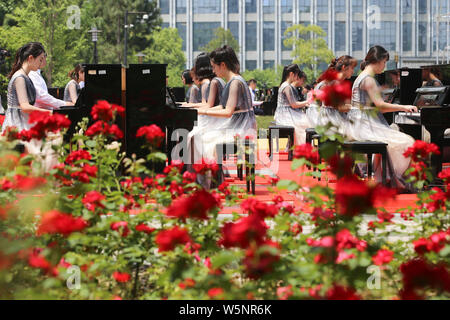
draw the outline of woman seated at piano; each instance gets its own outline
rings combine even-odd
[[[52,114],[52,110],[45,109],[34,106],[36,98],[36,90],[31,80],[28,75],[30,71],[37,71],[43,63],[45,56],[45,50],[41,43],[35,42],[31,42],[20,48],[16,54],[14,63],[11,71],[8,77],[10,80],[8,85],[7,104],[7,108],[1,134],[9,127],[16,127],[19,132],[23,130],[29,130],[32,126],[28,123],[30,113],[34,111],[40,111]]]
[[[290,64],[292,65],[285,66],[283,70],[281,83],[278,92],[277,108],[276,109],[274,118],[277,125],[287,126],[291,126],[295,128],[294,143],[296,145],[300,145],[306,143],[306,129],[311,127],[306,114],[305,108],[309,105],[308,101],[299,102],[299,95],[296,86],[299,81],[300,83],[300,77],[303,73],[302,72],[297,64]]]
[[[234,142],[237,135],[243,138],[247,136],[256,137],[256,132],[257,128],[255,115],[253,110],[251,94],[247,83],[240,74],[240,64],[234,50],[230,47],[226,45],[217,49],[210,53],[211,63],[214,72],[217,76],[226,80],[226,85],[224,89],[220,100],[220,104],[211,108],[207,107],[198,108],[198,114],[224,119],[207,131],[200,135],[200,139],[194,143],[201,143],[202,151],[200,159],[194,159],[195,163],[201,162],[201,158],[213,160],[217,161],[216,149],[216,145],[226,143],[230,143]]]
[[[69,72],[69,76],[70,80],[65,87],[63,100],[67,102],[71,102],[74,104],[76,104],[80,90],[81,90],[80,83],[85,81],[85,73],[84,68],[81,64],[77,64],[73,70]]]
[[[199,92],[199,88],[197,86],[194,82],[192,75],[194,70],[190,69],[192,70],[186,70],[182,72],[181,78],[184,85],[188,87],[188,89],[186,93],[186,102],[189,103],[196,103],[200,102],[199,98],[200,96]]]
[[[314,123],[314,127],[319,126],[325,127],[330,125],[330,130],[329,134],[337,133],[343,136],[351,139],[354,135],[351,133],[353,132],[351,124],[347,119],[347,113],[350,108],[349,104],[342,106],[339,110],[333,107],[322,104],[317,110],[316,119],[309,118],[310,123]],[[354,72],[354,69],[357,64],[357,60],[350,56],[345,55],[338,58],[334,58],[327,69],[318,80],[320,82],[316,85],[315,90],[319,90],[323,87],[330,84],[331,81],[323,80],[324,75],[328,72],[336,72],[339,79],[343,80],[350,79]],[[313,107],[309,108],[313,110]]]
[[[406,150],[413,145],[415,141],[411,136],[393,129],[389,127],[382,114],[382,113],[399,111],[406,112],[417,112],[417,107],[409,105],[400,105],[388,103],[382,99],[380,87],[375,78],[375,74],[381,74],[384,70],[389,59],[389,54],[382,46],[373,46],[369,51],[365,59],[361,64],[361,73],[355,81],[352,90],[352,107],[348,114],[348,118],[354,128],[354,140],[361,141],[376,141],[388,144],[387,148],[388,154],[388,167],[387,176],[390,181],[390,186],[404,191],[407,187],[403,179],[403,175],[410,165],[410,158],[405,158],[403,155]],[[381,181],[381,159],[376,156],[374,166],[375,177],[377,181]]]

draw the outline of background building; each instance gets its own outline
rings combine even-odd
[[[338,56],[348,53],[361,61],[372,44],[380,44],[391,52],[391,60],[387,68],[392,68],[396,65],[412,67],[440,62],[448,62],[450,55],[449,47],[450,39],[450,16],[445,14],[449,12],[450,0],[159,0],[163,21],[163,27],[173,27],[178,29],[183,42],[183,49],[186,53],[187,65],[191,65],[200,48],[209,42],[213,35],[214,28],[222,27],[231,31],[240,44],[240,58],[243,69],[267,68],[291,62],[290,50],[283,45],[284,31],[293,24],[316,24],[322,27],[327,34],[327,42],[330,49]],[[398,63],[394,60],[398,55]]]

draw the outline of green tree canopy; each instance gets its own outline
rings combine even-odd
[[[186,59],[184,52],[182,50],[182,40],[179,35],[177,29],[173,28],[165,28],[154,31],[151,35],[149,35],[147,40],[152,44],[141,52],[146,55],[143,59],[144,62],[153,63],[168,64],[167,70],[167,74],[169,77],[169,87],[179,87],[183,85],[181,81],[181,72],[185,69]],[[137,62],[138,58],[133,56],[132,61]]]
[[[258,69],[243,72],[242,76],[247,82],[251,79],[255,79],[258,83],[258,87],[262,89],[276,87],[280,84],[283,67],[279,65],[276,70],[272,68],[262,70]]]
[[[201,48],[200,50],[206,52],[210,52],[225,45],[227,45],[233,48],[236,53],[236,54],[240,52],[240,47],[238,42],[234,37],[230,30],[227,30],[221,27],[218,28],[214,30],[214,37],[206,46]]]
[[[289,27],[285,32],[285,35],[290,37],[284,40],[284,45],[289,48],[292,48],[291,55],[293,59],[293,63],[297,63],[307,75],[309,80],[312,80],[317,78],[319,74],[317,67],[321,62],[329,63],[334,56],[332,51],[328,47],[324,38],[326,34],[322,28],[316,25],[309,25],[307,26],[300,24]]]

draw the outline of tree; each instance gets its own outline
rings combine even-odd
[[[150,63],[168,64],[167,73],[169,77],[169,87],[178,87],[182,86],[181,77],[181,73],[185,68],[186,62],[186,58],[182,49],[182,40],[179,35],[177,29],[173,28],[166,28],[164,29],[159,29],[155,31],[150,35],[148,37],[147,41],[151,42],[151,46],[141,52],[146,55],[143,60]],[[137,62],[137,57],[133,55],[132,60]]]
[[[15,7],[12,13],[6,15],[4,24],[0,29],[0,37],[6,47],[14,55],[17,50],[24,44],[31,41],[40,41],[44,46],[48,55],[47,62],[47,66],[43,71],[45,77],[49,86],[57,85],[62,86],[66,84],[69,80],[67,76],[69,70],[72,69],[74,64],[86,61],[91,46],[87,30],[89,30],[93,2],[80,0],[28,0],[20,6]],[[79,10],[76,14],[75,20],[79,18],[79,23],[68,22],[73,18],[73,14],[68,9],[72,6],[76,6]]]
[[[156,0],[105,0],[101,1],[94,1],[93,13],[96,18],[96,26],[103,31],[99,40],[99,60],[103,63],[123,63],[124,41],[124,23],[125,11],[134,12],[145,12],[147,15],[145,20],[143,14],[136,14],[130,13],[128,16],[128,25],[134,25],[128,29],[128,58],[131,62],[133,52],[139,52],[149,47],[151,43],[147,35],[151,34],[162,22],[159,13]]]
[[[289,27],[285,32],[285,35],[290,37],[284,40],[284,45],[287,47],[293,48],[291,54],[293,58],[293,63],[299,64],[308,77],[308,79],[316,79],[319,74],[316,67],[322,62],[329,63],[334,56],[332,51],[328,47],[324,38],[326,34],[322,28],[316,25],[309,25],[307,26],[300,24]]]
[[[276,70],[272,68],[262,70],[258,69],[243,72],[242,77],[247,81],[254,78],[257,82],[259,88],[264,89],[279,86],[281,79],[282,71],[283,69],[280,65]]]
[[[236,53],[236,54],[240,52],[240,47],[238,42],[234,37],[230,30],[227,30],[221,27],[218,28],[214,30],[214,37],[206,46],[201,48],[200,50],[206,52],[210,52],[225,45],[227,45],[233,48]]]

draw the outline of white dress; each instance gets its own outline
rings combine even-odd
[[[394,174],[400,182],[404,182],[402,176],[409,166],[410,162],[410,158],[406,158],[402,155],[407,149],[413,145],[415,141],[411,136],[393,129],[389,127],[383,116],[373,105],[367,92],[364,88],[364,81],[371,75],[362,74],[355,80],[352,91],[352,108],[348,114],[348,118],[352,123],[352,133],[356,141],[375,141],[387,143],[388,159],[388,169],[387,176],[391,178]],[[381,171],[380,164],[374,168],[375,175],[378,181],[381,181]],[[394,180],[395,179],[391,179],[391,187],[398,187]]]
[[[306,144],[306,129],[310,128],[312,127],[308,119],[305,108],[300,108],[294,109],[290,105],[298,101],[298,91],[291,85],[287,82],[284,82],[280,87],[278,93],[277,107],[274,118],[277,125],[290,126],[295,127],[295,139],[294,144],[297,145]]]

